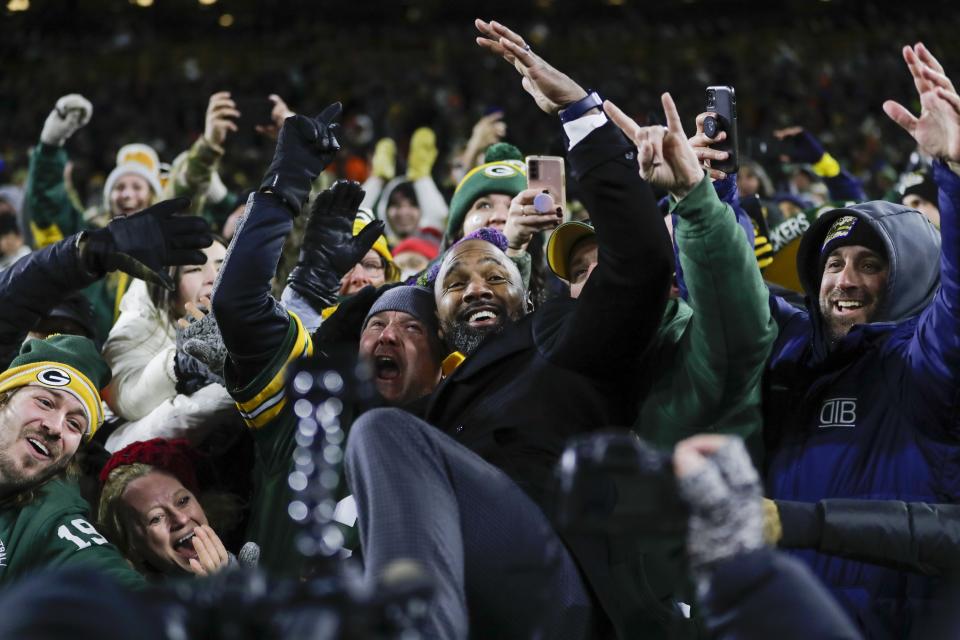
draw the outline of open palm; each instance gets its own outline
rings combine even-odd
[[[952,83],[944,73],[942,66],[921,43],[913,47],[904,47],[903,54],[918,91],[921,105],[921,112],[918,118],[899,103],[887,100],[883,106],[887,115],[914,137],[921,151],[933,157],[960,162],[960,98]]]

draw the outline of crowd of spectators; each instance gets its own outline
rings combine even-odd
[[[531,638],[933,638],[960,633],[954,602],[960,554],[957,407],[960,385],[960,97],[950,77],[960,65],[949,35],[956,19],[921,5],[908,16],[891,16],[878,3],[774,13],[757,5],[660,5],[629,11],[618,2],[571,10],[547,0],[515,9],[525,28],[445,14],[439,6],[400,5],[363,22],[357,8],[249,5],[224,24],[224,7],[205,5],[178,26],[176,10],[155,8],[151,28],[138,28],[148,7],[113,8],[102,21],[72,4],[58,16],[17,16],[15,72],[3,78],[0,221],[0,601],[13,605],[0,626],[5,637],[110,637],[147,626],[158,637],[297,637],[337,619],[330,637]],[[737,122],[704,107],[704,89],[735,86]],[[566,177],[552,182],[546,166],[562,166]],[[114,596],[91,604],[91,588]]]

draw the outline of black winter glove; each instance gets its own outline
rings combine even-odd
[[[312,183],[333,159],[341,147],[335,136],[338,125],[333,123],[343,109],[338,101],[326,107],[317,117],[313,118],[298,114],[287,118],[279,133],[274,156],[259,190],[273,193],[278,196],[295,216],[299,214],[309,195]]]
[[[365,193],[357,182],[341,180],[317,196],[304,235],[302,247],[297,264],[289,274],[287,282],[318,311],[336,304],[341,278],[361,260],[383,232],[384,225],[383,221],[373,221],[363,228],[357,236],[353,236],[353,223]]]
[[[165,267],[204,264],[207,259],[201,249],[210,246],[213,240],[208,223],[200,217],[173,215],[186,210],[190,203],[189,198],[177,198],[156,204],[134,215],[113,219],[106,227],[81,234],[78,244],[81,261],[90,272],[98,274],[119,270],[137,278],[163,286],[172,292],[175,287],[173,281],[165,272]]]

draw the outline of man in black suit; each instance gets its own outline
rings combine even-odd
[[[390,561],[407,557],[422,563],[437,583],[437,597],[429,618],[429,633],[438,637],[554,638],[627,637],[636,622],[637,592],[622,590],[612,577],[615,552],[608,538],[565,535],[562,541],[551,523],[554,469],[569,438],[607,426],[630,424],[636,412],[635,372],[664,312],[673,265],[672,249],[650,185],[638,175],[637,150],[599,109],[599,100],[534,54],[519,36],[499,24],[478,22],[483,45],[512,62],[525,77],[524,86],[547,113],[560,112],[569,149],[568,161],[594,220],[600,260],[579,299],[555,299],[531,314],[526,313],[525,291],[516,268],[496,245],[478,239],[460,243],[444,257],[434,287],[442,333],[455,353],[444,362],[445,377],[431,397],[422,420],[398,409],[377,409],[361,416],[352,427],[347,448],[347,474],[355,497],[367,576],[376,578]],[[671,99],[663,97],[670,127],[651,127],[641,147],[643,174],[675,194],[696,185],[705,175],[680,126]],[[531,203],[521,202],[523,213],[535,211]]]

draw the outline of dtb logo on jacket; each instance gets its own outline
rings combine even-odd
[[[819,428],[854,428],[856,421],[857,398],[833,398],[825,401],[821,408],[819,416]]]

